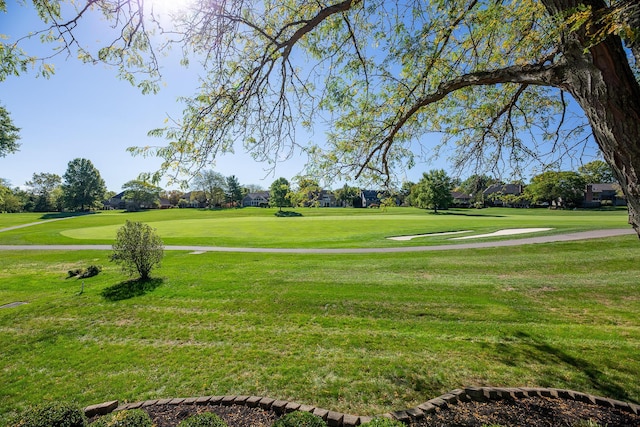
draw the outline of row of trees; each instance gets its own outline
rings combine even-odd
[[[579,206],[584,199],[585,185],[592,183],[603,183],[616,184],[616,179],[609,165],[603,161],[597,160],[579,167],[577,172],[573,171],[548,171],[533,177],[528,185],[524,186],[524,191],[519,194],[506,194],[494,193],[491,200],[485,200],[484,190],[495,184],[506,184],[488,175],[473,175],[462,182],[458,182],[448,176],[444,170],[433,170],[424,174],[421,180],[416,184],[406,182],[401,192],[406,196],[405,204],[420,208],[437,210],[448,208],[454,201],[452,191],[456,191],[470,196],[472,205],[483,206],[488,202],[499,200],[504,203],[512,205],[526,201],[535,204],[556,205],[560,207],[572,207]],[[514,184],[523,185],[522,181]]]
[[[78,158],[69,162],[67,170],[62,177],[52,173],[34,173],[32,179],[25,184],[29,189],[11,188],[8,181],[0,179],[0,212],[36,211],[40,212],[70,210],[77,211],[84,211],[99,206],[106,192],[105,184],[99,173],[90,160]]]
[[[53,173],[34,173],[31,180],[25,183],[26,189],[12,188],[7,180],[0,178],[0,212],[19,212],[23,211],[48,212],[68,210],[73,211],[82,211],[103,207],[103,202],[117,195],[112,191],[107,191],[104,182],[99,173],[90,160],[78,158],[70,162],[63,177]],[[201,206],[205,207],[240,206],[244,196],[250,192],[263,190],[257,185],[242,186],[236,176],[225,177],[221,174],[214,171],[202,171],[193,179],[192,186],[194,190],[186,193],[178,190],[165,191],[160,187],[153,184],[150,176],[142,174],[137,178],[126,182],[122,188],[122,197],[123,207],[132,211],[160,206],[160,199],[165,197],[172,206]]]

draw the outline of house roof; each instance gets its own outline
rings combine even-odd
[[[451,191],[451,194],[454,199],[471,199],[471,196],[468,194],[461,192],[455,191]]]
[[[500,192],[504,194],[513,194],[518,195],[522,193],[522,185],[518,184],[493,184],[483,191],[483,195],[488,195]]]
[[[616,189],[615,184],[607,183],[595,183],[593,184],[587,184],[590,186],[593,193],[612,192],[616,192]]]
[[[245,197],[245,198],[256,199],[269,199],[270,195],[269,191],[258,191],[260,192],[248,193]]]

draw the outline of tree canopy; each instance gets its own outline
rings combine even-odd
[[[607,163],[601,160],[595,160],[579,167],[578,171],[583,177],[586,183],[616,183],[616,179],[612,169]]]
[[[412,187],[410,197],[412,205],[422,209],[433,209],[435,214],[439,208],[446,209],[453,203],[453,197],[451,193],[453,186],[451,179],[444,170],[432,170],[427,173],[424,173],[422,178],[417,184]]]
[[[122,185],[122,189],[124,190],[124,194],[123,198],[128,202],[126,205],[127,210],[134,211],[145,208],[151,208],[155,205],[159,204],[160,194],[163,190],[159,187],[152,184],[144,180],[138,179],[131,180]]]
[[[270,187],[269,194],[270,195],[269,204],[272,206],[278,207],[281,212],[282,207],[290,206],[290,195],[291,191],[290,184],[286,178],[280,177],[273,182]]]
[[[8,154],[18,151],[20,145],[17,141],[20,139],[19,132],[21,130],[14,125],[9,113],[4,107],[0,105],[0,157],[4,157]],[[2,59],[2,51],[0,48],[0,62]]]
[[[61,196],[61,194],[55,194],[60,192],[60,185],[62,181],[61,177],[56,174],[43,172],[45,173],[34,173],[31,180],[25,183],[26,186],[30,187],[31,191],[36,198],[35,202],[34,211],[39,212],[45,212],[58,210],[59,207],[56,199],[56,195]]]
[[[99,173],[90,160],[81,158],[76,158],[68,163],[68,167],[63,177],[62,191],[63,195],[63,201],[66,208],[74,210],[82,210],[89,209],[95,206],[103,197],[106,191],[105,184]]]
[[[63,8],[58,0],[33,1],[47,27],[31,34],[62,45],[59,53],[72,53],[87,61],[102,61],[119,65],[121,76],[140,86],[143,92],[156,90],[160,71],[158,52],[165,46],[178,45],[185,54],[183,63],[200,58],[205,72],[200,90],[186,99],[183,118],[152,134],[167,137],[167,146],[132,148],[133,153],[158,155],[164,159],[163,169],[191,173],[240,143],[258,159],[279,160],[300,145],[310,156],[311,170],[333,178],[393,179],[397,169],[412,164],[421,152],[436,154],[451,145],[455,167],[468,166],[480,171],[508,169],[516,173],[536,162],[544,168],[557,165],[564,155],[576,155],[592,136],[628,198],[631,222],[640,233],[640,69],[640,3],[635,0],[435,0],[427,1],[341,0],[310,2],[304,0],[195,2],[195,6],[179,15],[170,27],[156,19],[141,0],[91,0]],[[92,11],[101,11],[116,31],[116,38],[95,51],[80,44],[78,27]],[[3,44],[0,76],[22,72],[31,63],[39,63],[15,45]],[[327,127],[326,142],[303,144],[295,137],[301,127],[312,128],[320,121]],[[442,135],[442,145],[420,147],[425,134]],[[571,98],[584,113],[575,120],[569,108]],[[147,72],[147,80],[137,80],[139,70]],[[42,61],[41,72],[50,72]],[[169,40],[159,40],[162,31]]]
[[[545,202],[550,206],[554,204],[561,207],[572,207],[579,206],[584,197],[585,181],[583,177],[578,173],[570,171],[563,171],[559,172],[553,171],[548,171],[536,176],[532,178],[531,182],[526,188],[525,192],[528,198],[534,203]]]

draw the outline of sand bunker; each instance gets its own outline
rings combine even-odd
[[[411,240],[415,238],[426,237],[430,237],[448,235],[452,235],[472,232],[472,230],[468,230],[466,231],[443,232],[424,234],[414,235],[402,236],[388,237],[387,239],[399,241],[407,241]]]
[[[461,240],[478,238],[506,236],[539,232],[552,230],[552,228],[520,228],[518,229],[504,229],[492,233],[452,238],[449,240]],[[442,232],[424,234],[389,237],[386,239],[398,241],[409,241],[415,238],[427,237],[431,237],[469,233],[473,232],[473,230],[466,230],[464,231]]]
[[[552,228],[521,228],[519,229],[506,229],[497,231],[492,233],[484,234],[480,235],[466,236],[455,238],[449,240],[461,240],[479,238],[504,236],[540,232],[552,230]]]

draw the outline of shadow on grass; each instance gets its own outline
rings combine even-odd
[[[301,217],[304,215],[303,214],[298,212],[292,211],[277,211],[274,215],[278,217]]]
[[[137,296],[141,296],[152,291],[158,287],[163,283],[163,279],[159,278],[151,278],[146,280],[138,279],[130,280],[123,282],[117,284],[104,289],[101,294],[106,300],[113,301],[118,301],[132,298]]]
[[[46,220],[47,219],[57,219],[74,217],[90,215],[93,215],[99,212],[89,211],[85,211],[87,212],[64,212],[46,213],[41,216],[40,219]]]
[[[548,365],[565,366],[582,373],[590,384],[600,395],[634,403],[639,403],[629,395],[624,386],[613,381],[600,367],[582,358],[568,354],[564,349],[552,346],[542,338],[534,336],[525,332],[520,331],[515,333],[512,344],[498,344],[496,350],[506,364],[513,365],[526,364],[535,361]],[[613,368],[625,370],[623,366]],[[548,380],[555,381],[550,376]],[[559,377],[559,381],[564,380]]]
[[[503,215],[489,215],[477,213],[459,212],[453,212],[442,210],[444,211],[438,211],[437,215],[449,215],[456,216],[477,217],[497,218],[501,218],[505,216]],[[433,211],[430,212],[433,214]]]

